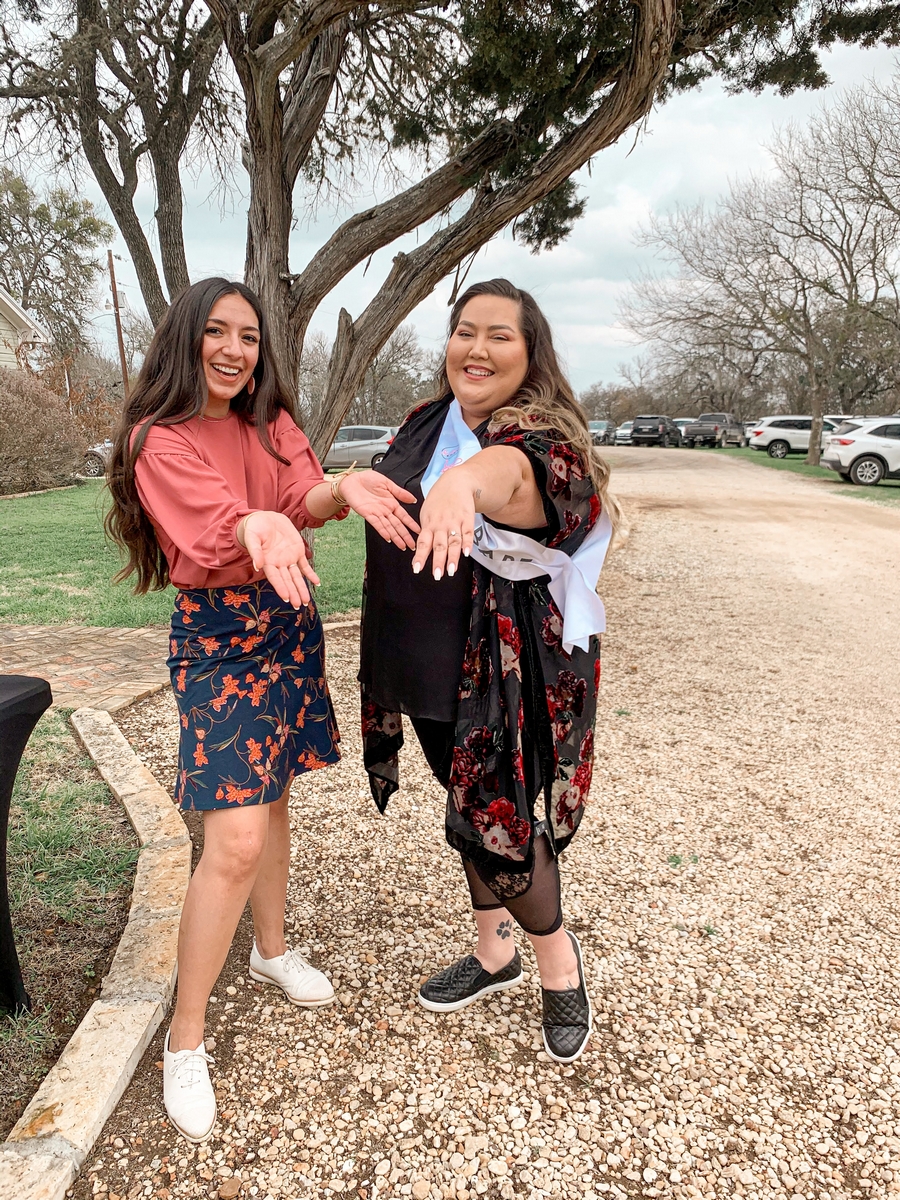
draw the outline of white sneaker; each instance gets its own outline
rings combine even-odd
[[[186,1139],[195,1143],[205,1141],[211,1133],[217,1116],[216,1100],[211,1083],[207,1064],[214,1060],[206,1053],[203,1041],[195,1050],[186,1049],[173,1053],[169,1051],[169,1033],[166,1034],[164,1052],[164,1103],[169,1118]]]
[[[264,960],[260,955],[254,940],[251,952],[249,973],[252,979],[280,987],[292,1003],[306,1007],[320,1007],[331,1003],[335,997],[334,989],[325,975],[313,967],[295,950],[288,949],[283,955]]]

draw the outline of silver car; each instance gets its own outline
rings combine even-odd
[[[100,478],[105,475],[113,445],[112,441],[108,439],[103,442],[90,447],[85,451],[83,461],[78,473],[81,477],[94,478]]]
[[[633,421],[629,420],[617,426],[615,437],[615,445],[631,445],[631,436]]]
[[[360,426],[341,427],[322,464],[324,469],[349,467],[355,462],[361,467],[374,467],[383,459],[397,431],[397,427],[373,426]]]

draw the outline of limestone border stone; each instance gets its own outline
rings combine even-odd
[[[174,991],[179,918],[190,875],[191,842],[186,828],[170,797],[135,754],[107,711],[81,707],[72,716],[73,725],[108,786],[124,806],[141,844],[129,918],[101,992],[0,1149],[0,1200],[62,1200],[130,1080],[146,1048],[163,1019]]]

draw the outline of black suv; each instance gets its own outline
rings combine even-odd
[[[671,417],[664,415],[642,415],[634,417],[631,435],[631,445],[642,445],[679,446],[683,443],[680,430]]]

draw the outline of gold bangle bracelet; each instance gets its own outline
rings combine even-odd
[[[347,507],[347,502],[340,491],[340,485],[347,476],[353,471],[358,462],[354,461],[351,466],[340,472],[332,478],[330,485],[332,497],[335,503],[342,507]]]

